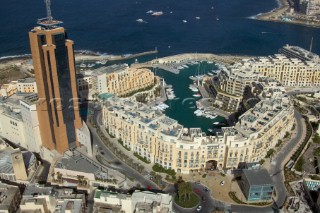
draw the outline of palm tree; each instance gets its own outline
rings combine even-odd
[[[185,191],[188,196],[189,201],[190,200],[192,191],[192,186],[190,182],[185,182]]]
[[[184,196],[185,198],[186,192],[185,184],[186,183],[182,182],[178,184],[178,194],[180,202],[182,200],[180,199]]]

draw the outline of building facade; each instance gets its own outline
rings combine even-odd
[[[91,71],[85,71],[77,76],[78,90],[82,98],[90,99],[97,98],[96,96],[102,94],[107,93],[112,94],[118,96],[129,95],[129,94],[151,86],[155,84],[155,80],[154,75],[149,69],[143,68],[138,68],[130,67],[126,64],[122,64],[120,65],[114,65],[106,67],[102,67]]]
[[[19,79],[17,82],[17,92],[24,93],[36,93],[38,92],[36,82],[34,78],[26,78],[24,79]]]
[[[274,185],[267,170],[263,169],[254,169],[250,170],[243,170],[242,177],[241,175],[240,187],[242,190],[248,202],[267,202],[272,201],[273,194],[274,190]]]
[[[124,145],[141,156],[168,169],[173,169],[178,172],[187,173],[204,169],[219,168],[217,169],[238,167],[239,162],[257,162],[264,158],[268,150],[274,147],[284,136],[285,132],[290,130],[294,122],[294,112],[290,101],[285,98],[265,100],[261,101],[257,106],[240,117],[238,122],[235,126],[229,127],[223,127],[221,131],[214,136],[207,136],[202,132],[200,128],[185,128],[175,120],[168,117],[160,112],[141,104],[134,102],[117,98],[110,98],[105,104],[103,108],[103,122],[110,134],[122,140]]]
[[[76,136],[76,129],[81,128],[82,124],[79,111],[74,59],[73,45],[73,41],[69,40],[63,27],[58,27],[54,25],[55,21],[51,20],[44,20],[40,25],[29,32],[30,43],[33,62],[38,91],[39,101],[37,105],[37,109],[39,121],[39,125],[43,146],[51,150],[56,150],[61,153],[71,148],[79,146],[79,142]]]

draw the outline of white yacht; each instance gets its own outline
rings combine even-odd
[[[195,97],[200,97],[202,96],[198,93],[193,95]]]
[[[153,10],[150,10],[145,13],[150,14],[154,12]]]
[[[136,21],[140,23],[144,23],[144,20],[142,19],[137,19]]]
[[[183,20],[182,19],[183,23],[187,23],[187,20]]]
[[[88,66],[86,64],[82,63],[80,65],[81,68],[86,68]]]
[[[163,12],[161,11],[156,11],[158,12],[154,12],[150,15],[155,16],[159,16],[163,15]]]

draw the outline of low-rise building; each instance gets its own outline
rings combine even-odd
[[[67,189],[60,189],[55,191],[57,192],[55,199],[55,204],[54,211],[52,212],[59,213],[83,213],[87,212],[86,198],[85,194],[78,194],[73,192],[73,190]]]
[[[8,147],[3,150],[0,150],[0,177],[3,179],[11,181],[25,183],[29,183],[34,174],[37,169],[39,164],[34,154],[28,151],[21,151],[18,149],[13,149],[9,147]]]
[[[274,184],[271,179],[269,173],[264,169],[260,169],[246,170],[246,169],[242,171],[242,174],[240,183],[240,187],[248,202],[255,202],[257,201],[260,202],[268,202],[272,200],[272,198],[274,190]]]
[[[37,93],[38,91],[35,79],[33,78],[26,78],[24,79],[19,79],[17,82],[17,92],[22,93]]]
[[[18,187],[9,185],[2,183],[0,183],[0,212],[7,213],[13,213],[17,212],[21,198],[20,190]]]
[[[72,189],[66,188],[62,188],[56,189],[52,187],[47,187],[39,185],[28,185],[25,190],[20,205],[20,213],[48,213],[52,212],[57,213],[83,213],[88,211],[86,203],[85,194],[75,193]]]
[[[8,97],[16,93],[17,91],[17,81],[11,81],[10,83],[1,85],[0,90],[0,97]]]
[[[41,185],[35,184],[37,185],[31,184],[26,186],[26,188],[22,196],[22,199],[20,205],[20,212],[23,213],[28,213],[32,212],[37,213],[48,213],[53,212],[54,208],[53,207],[55,204],[55,197],[56,193],[52,187],[46,187]]]
[[[114,192],[96,190],[94,198],[94,213],[107,212],[122,212],[126,213],[139,212],[150,212],[169,213],[173,212],[172,209],[173,199],[171,195],[162,193],[157,193],[149,191],[139,191],[137,190],[131,194],[125,194]]]
[[[124,186],[125,182],[125,177],[116,173],[110,169],[110,170],[94,161],[76,150],[72,152],[70,151],[65,152],[61,158],[53,164],[53,172],[50,176],[48,181],[52,183],[50,184],[76,188],[83,190],[91,191],[92,189],[100,186],[105,187],[111,186],[116,187]]]

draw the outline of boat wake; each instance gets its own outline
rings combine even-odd
[[[0,57],[0,61],[3,60],[11,59],[24,58],[31,56],[31,54],[22,54],[20,55],[6,56]]]

